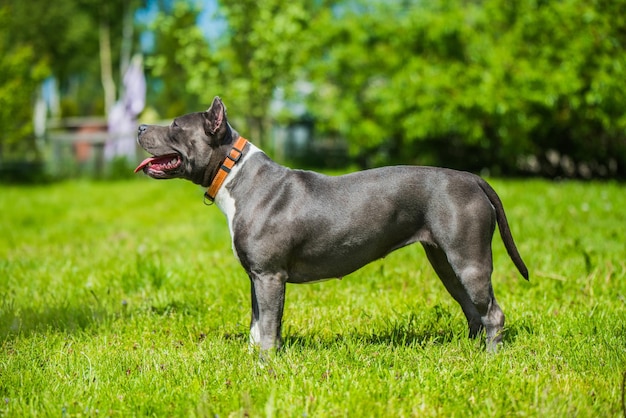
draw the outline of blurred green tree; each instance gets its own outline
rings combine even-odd
[[[625,103],[626,85],[622,82],[626,68],[626,18],[618,11],[624,2],[570,0],[561,2],[488,0],[475,2],[434,0],[429,2],[407,1],[390,3],[381,1],[345,2],[349,6],[328,11],[310,22],[312,36],[302,48],[301,62],[316,87],[308,103],[318,122],[318,127],[328,132],[337,132],[349,139],[351,152],[366,166],[394,162],[440,164],[475,170],[486,167],[497,173],[515,173],[522,169],[540,170],[551,175],[626,175],[626,117],[621,104]]]
[[[179,86],[183,85],[186,93],[207,107],[214,95],[224,95],[232,115],[239,116],[237,127],[258,141],[265,141],[270,120],[268,114],[272,97],[277,87],[288,85],[293,82],[299,70],[292,59],[304,38],[312,35],[308,30],[308,22],[312,14],[324,9],[325,1],[305,0],[243,0],[236,2],[222,2],[220,12],[213,18],[226,21],[226,30],[217,38],[208,42],[198,27],[191,26],[190,22],[199,13],[185,1],[175,3],[173,13],[162,13],[154,26],[160,28],[156,38],[155,53],[148,60],[153,76],[163,76],[162,95],[159,101],[170,95],[168,83],[175,83]],[[179,109],[170,117],[182,113]],[[184,103],[173,99],[172,103]]]
[[[39,55],[31,45],[13,42],[8,32],[3,30],[0,34],[0,54],[2,58],[0,62],[0,127],[0,162],[7,160],[13,160],[18,156],[32,161],[38,159],[32,120],[32,106],[34,93],[42,80],[48,75],[50,70],[47,59]],[[0,26],[7,28],[11,26],[11,9],[6,6],[0,8]]]
[[[391,2],[380,0],[270,0],[222,2],[214,19],[226,29],[208,40],[198,22],[201,10],[188,0],[157,0],[162,12],[152,28],[155,48],[146,59],[150,83],[149,102],[167,117],[206,107],[214,95],[223,95],[240,130],[256,140],[266,141],[271,124],[270,105],[278,87],[299,100],[302,92],[293,87],[303,80],[313,86],[307,98],[307,110],[315,118],[317,133],[344,137],[349,141],[351,155],[364,166],[397,163],[438,164],[473,170],[489,169],[495,173],[507,174],[527,170],[553,175],[626,177],[626,84],[626,16],[621,12],[625,1],[581,0],[511,2],[506,0],[407,0]],[[69,109],[78,114],[102,114],[115,96],[115,83],[129,58],[137,34],[132,23],[133,10],[146,1],[59,0],[53,4],[8,0],[0,5],[0,47],[4,58],[0,66],[2,97],[1,121],[8,127],[0,138],[0,152],[6,155],[9,143],[32,148],[24,138],[33,137],[29,109],[39,83],[48,73],[57,76]]]
[[[93,0],[59,0],[53,3],[40,1],[30,2],[8,0],[0,4],[0,25],[4,28],[0,34],[0,48],[3,58],[0,68],[0,98],[2,105],[0,112],[0,121],[5,128],[0,136],[0,159],[29,159],[38,158],[32,118],[34,103],[41,83],[47,76],[53,76],[58,80],[64,99],[65,116],[102,114],[115,98],[115,81],[121,72],[113,71],[112,66],[117,64],[121,67],[130,60],[133,34],[133,15],[135,8],[142,4],[140,0],[104,2]],[[94,58],[94,50],[100,52]]]
[[[177,2],[169,6],[165,6],[154,21],[150,24],[148,29],[153,32],[153,49],[148,54],[145,61],[148,80],[151,87],[148,92],[148,105],[158,110],[161,117],[173,117],[193,111],[197,111],[211,102],[204,101],[204,91],[214,89],[211,78],[198,79],[197,71],[203,75],[213,67],[213,59],[209,43],[197,25],[200,10],[187,2]]]
[[[105,2],[97,0],[59,0],[53,3],[39,1],[27,2],[16,0],[8,0],[1,6],[12,16],[5,29],[8,43],[12,45],[23,45],[32,48],[38,57],[47,61],[52,75],[58,80],[65,100],[73,103],[65,107],[67,112],[83,115],[104,114],[110,101],[115,99],[115,85],[130,58],[132,46],[128,46],[136,35],[132,32],[134,10],[142,4],[142,0],[120,0]],[[109,97],[105,104],[105,89]],[[110,62],[101,59],[108,56]]]

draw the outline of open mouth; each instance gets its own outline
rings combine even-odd
[[[159,156],[155,156],[147,158],[140,163],[137,167],[134,172],[136,173],[142,169],[146,174],[165,174],[176,169],[181,166],[182,160],[178,154],[169,154],[167,155]]]

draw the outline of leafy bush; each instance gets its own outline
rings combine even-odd
[[[0,112],[0,163],[0,169],[8,170],[7,166],[2,168],[3,161],[27,160],[32,161],[38,159],[31,113],[37,87],[49,71],[46,62],[37,55],[30,45],[14,45],[9,42],[9,35],[5,32],[0,30],[0,54],[2,58],[0,62]],[[5,27],[10,18],[9,8],[0,8],[0,26]]]
[[[626,116],[622,107],[626,100],[626,52],[626,20],[618,10],[618,2],[572,0],[560,2],[487,0],[480,2],[448,1],[408,2],[392,7],[383,2],[365,8],[341,9],[318,15],[313,32],[318,34],[300,56],[316,86],[310,98],[310,106],[323,130],[342,133],[349,141],[353,155],[365,154],[364,161],[448,164],[470,169],[489,168],[499,173],[531,171],[554,175],[626,175]]]

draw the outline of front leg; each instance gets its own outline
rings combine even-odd
[[[252,315],[250,329],[250,340],[252,344],[260,346],[261,351],[263,352],[273,349],[279,349],[282,344],[281,332],[283,311],[284,307],[286,286],[286,275],[281,273],[273,274],[260,274],[250,273],[251,285]]]

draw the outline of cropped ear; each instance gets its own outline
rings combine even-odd
[[[204,119],[204,129],[207,136],[216,137],[221,140],[223,135],[226,131],[227,124],[226,109],[220,98],[216,96],[213,101],[209,109],[203,113]]]

